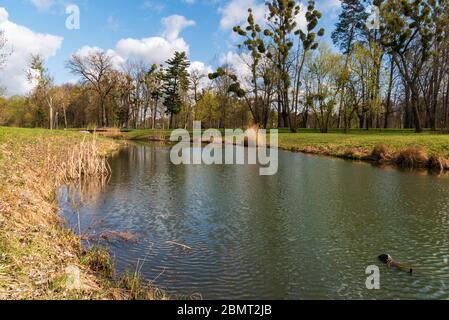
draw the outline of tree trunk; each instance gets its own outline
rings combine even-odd
[[[421,121],[420,116],[418,105],[419,105],[419,93],[415,86],[411,89],[412,97],[411,105],[413,114],[414,122],[415,129],[416,133],[421,133],[423,130],[421,125]]]
[[[391,59],[390,66],[390,72],[388,90],[387,97],[384,120],[384,127],[386,130],[389,126],[389,118],[391,111],[391,100],[393,84],[394,72],[394,63],[393,59]]]
[[[107,123],[106,106],[103,98],[101,98],[101,103],[100,101],[101,105],[102,115],[102,125],[103,127],[107,127]]]
[[[48,98],[49,112],[49,120],[50,130],[53,130],[53,123],[54,125],[53,118],[53,104],[52,97],[50,97]]]
[[[66,111],[65,103],[62,104],[63,110],[64,121],[65,129],[68,129],[68,125]]]

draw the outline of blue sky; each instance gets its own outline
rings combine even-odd
[[[263,0],[132,0],[126,1],[96,0],[1,0],[0,7],[4,9],[0,15],[0,29],[5,29],[15,55],[0,77],[0,81],[12,78],[6,75],[20,64],[22,69],[26,62],[26,54],[36,53],[35,51],[45,51],[44,55],[47,59],[47,66],[58,83],[76,80],[65,68],[65,63],[70,55],[84,47],[97,47],[125,59],[139,59],[143,57],[149,62],[158,62],[175,49],[188,49],[191,61],[201,62],[205,67],[215,67],[223,61],[225,55],[231,56],[236,49],[236,44],[231,31],[232,26],[246,16],[246,7],[250,6],[256,9],[256,14],[263,15]],[[340,9],[339,0],[317,0],[317,4],[323,13],[322,26],[326,28],[328,42]],[[65,26],[66,19],[65,6],[72,3],[80,6],[80,30],[68,30]],[[29,87],[18,83],[24,79],[15,74],[16,79],[10,84],[0,83],[8,88],[11,94],[21,92]],[[165,50],[153,49],[154,44],[163,42]],[[163,18],[172,17],[166,21],[164,26]]]

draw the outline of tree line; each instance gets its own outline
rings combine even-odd
[[[414,128],[417,133],[425,129],[449,131],[449,0],[341,0],[342,10],[330,35],[333,43],[328,45],[323,39],[326,30],[320,27],[322,15],[313,0],[304,5],[295,0],[271,0],[266,3],[268,15],[258,22],[252,10],[248,8],[247,20],[232,29],[239,39],[237,49],[242,61],[241,65],[224,64],[209,74],[191,67],[186,52],[177,52],[163,65],[148,65],[139,61],[130,61],[118,68],[106,52],[93,51],[86,55],[73,54],[65,67],[82,80],[75,84],[56,85],[41,56],[33,56],[29,64],[28,80],[35,86],[29,95],[0,99],[0,125],[12,125],[29,127],[63,128],[76,127],[164,128],[190,127],[193,120],[201,120],[204,126],[220,128],[256,125],[265,128],[287,128],[293,132],[306,128],[315,128],[326,134],[330,128],[339,128],[347,132],[353,128]],[[0,64],[7,62],[7,55],[1,53],[6,39],[0,33]]]

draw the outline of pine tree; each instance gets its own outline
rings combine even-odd
[[[341,0],[342,11],[339,16],[339,20],[336,26],[335,30],[332,34],[332,39],[335,45],[339,47],[343,54],[349,55],[352,47],[354,43],[361,34],[365,28],[365,24],[369,15],[366,11],[365,5],[363,4],[367,0]]]
[[[173,128],[174,124],[174,116],[180,113],[183,103],[183,96],[188,90],[189,86],[188,71],[187,69],[190,65],[185,52],[176,52],[173,58],[166,61],[167,67],[163,79],[164,82],[162,90],[164,97],[164,105],[166,108],[166,113],[170,115],[170,128]]]
[[[341,118],[343,118],[345,133],[347,133],[350,125],[348,119],[348,106],[344,103],[345,87],[349,79],[349,72],[348,68],[349,64],[349,60],[353,50],[353,47],[362,33],[366,30],[365,25],[369,16],[363,3],[367,0],[341,0],[342,4],[342,12],[336,25],[336,28],[332,35],[332,39],[335,45],[338,46],[345,56],[345,64],[340,79],[338,79],[339,85],[340,98],[339,117],[338,126],[340,128]]]

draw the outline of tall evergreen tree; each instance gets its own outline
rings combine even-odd
[[[336,25],[336,28],[332,34],[332,39],[335,45],[339,47],[342,52],[345,56],[345,64],[340,79],[338,79],[339,85],[340,101],[338,125],[340,128],[341,118],[343,118],[345,132],[348,131],[349,124],[347,119],[348,113],[347,106],[344,102],[345,90],[346,83],[348,82],[349,74],[348,66],[353,47],[356,42],[365,29],[365,25],[368,17],[364,3],[367,0],[341,0],[342,10],[341,14],[339,16],[339,20]]]
[[[173,128],[174,124],[174,116],[178,114],[181,110],[183,102],[183,96],[187,91],[189,87],[188,68],[190,64],[185,52],[176,52],[173,58],[166,61],[167,67],[163,79],[164,83],[163,84],[162,90],[164,97],[164,105],[166,108],[166,113],[170,115],[170,128]]]
[[[332,39],[334,44],[339,47],[342,52],[347,55],[349,54],[354,43],[356,41],[363,31],[369,15],[366,11],[366,7],[364,4],[367,0],[341,0],[342,11],[340,15],[334,31],[332,34]]]

